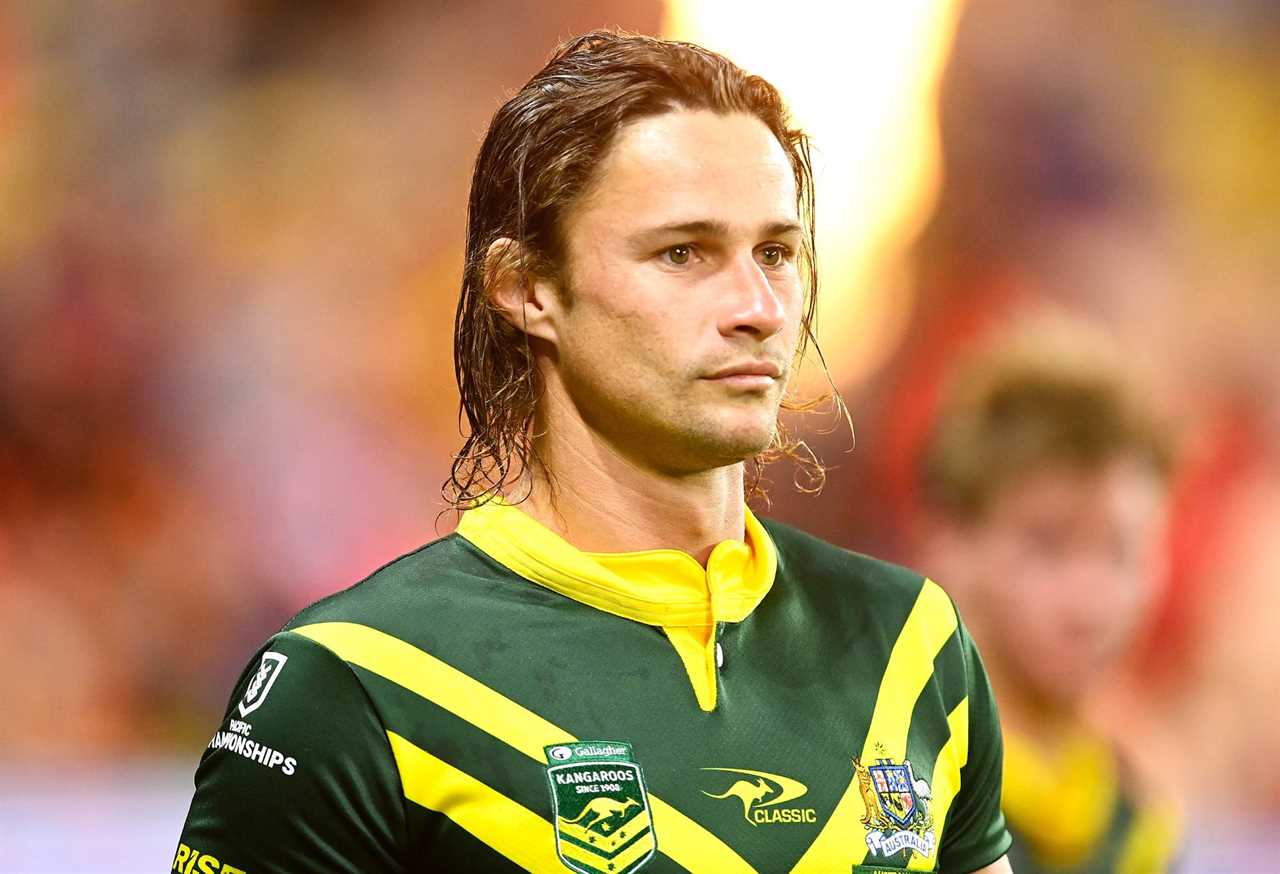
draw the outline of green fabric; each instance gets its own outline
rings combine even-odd
[[[994,862],[1009,846],[1005,820],[1000,809],[1003,760],[999,719],[994,695],[977,649],[966,628],[961,624],[957,632],[958,648],[963,656],[965,684],[969,694],[970,730],[969,759],[961,773],[962,785],[940,853],[941,871],[972,871]],[[1000,853],[992,854],[991,847],[1001,847]]]
[[[711,832],[759,872],[788,871],[814,840],[855,776],[850,759],[862,750],[883,671],[924,581],[909,571],[834,547],[783,525],[765,523],[779,551],[778,575],[772,591],[748,618],[717,630],[724,657],[716,711],[700,711],[681,661],[660,630],[594,610],[518,577],[454,534],[387,565],[358,585],[304,609],[251,660],[234,692],[219,735],[230,730],[269,650],[288,657],[247,717],[251,739],[297,760],[291,776],[228,748],[207,749],[196,774],[196,793],[181,840],[191,861],[197,851],[252,874],[290,872],[502,871],[516,868],[448,818],[405,799],[385,732],[389,730],[554,823],[546,767],[443,708],[287,630],[319,622],[353,622],[378,629],[438,658],[579,738],[623,742],[632,747],[648,790]],[[969,697],[969,757],[937,851],[944,872],[972,872],[999,858],[1009,846],[1000,805],[1001,748],[994,701],[972,641],[961,625],[941,649],[912,713],[906,753],[916,777],[931,782],[933,763],[949,736],[947,714]],[[745,770],[782,776],[803,785],[804,794],[760,812],[731,790],[739,779],[759,786]],[[659,828],[656,854],[641,867],[647,873],[685,870],[664,854]],[[865,870],[900,870],[909,856],[899,853],[886,859],[867,855]],[[845,840],[862,846],[867,834],[858,824]],[[750,821],[747,811],[785,821]]]
[[[401,855],[406,835],[403,796],[387,738],[365,691],[349,667],[322,647],[297,635],[279,634],[251,660],[234,691],[227,716],[197,768],[196,790],[181,842],[189,850],[213,857],[221,864],[206,866],[216,873],[229,866],[254,874],[268,871],[323,874],[406,871]],[[259,707],[242,716],[238,709],[266,651],[288,658]],[[173,870],[205,872],[193,854],[180,867],[177,861],[184,855],[179,847]]]

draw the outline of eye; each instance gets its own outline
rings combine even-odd
[[[782,265],[788,258],[790,254],[790,250],[786,247],[780,244],[768,244],[760,249],[759,254],[760,262],[767,267],[777,267]]]
[[[672,265],[682,266],[688,264],[692,256],[692,249],[690,245],[682,244],[668,248],[663,254]]]

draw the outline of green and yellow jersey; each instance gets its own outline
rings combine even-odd
[[[911,572],[839,549],[785,526],[747,516],[745,540],[720,543],[704,567],[686,553],[668,550],[606,555],[580,552],[516,508],[495,501],[465,514],[458,531],[392,563],[361,583],[303,610],[250,661],[196,773],[196,792],[171,870],[184,874],[467,871],[698,872],[974,871],[1000,858],[1010,845],[1000,808],[1001,743],[992,694],[974,646],[943,590]]]
[[[1014,841],[1009,856],[1017,874],[1164,874],[1171,868],[1180,838],[1181,821],[1172,804],[1138,798],[1122,775],[1120,764],[1110,744],[1083,729],[1051,760],[1039,753],[1030,743],[1015,734],[1007,735],[1004,786],[1004,809]]]

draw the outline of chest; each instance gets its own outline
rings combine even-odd
[[[681,661],[661,630],[594,611],[567,611],[504,628],[489,623],[436,644],[434,655],[469,680],[426,698],[368,677],[375,704],[418,747],[484,787],[485,791],[456,792],[431,808],[410,805],[412,841],[421,857],[449,861],[452,870],[498,870],[503,864],[551,870],[686,870],[743,871],[932,869],[941,837],[937,795],[952,792],[944,784],[957,695],[931,652],[905,667],[893,654],[898,635],[891,629],[834,623],[792,608],[759,611],[742,623],[718,628],[717,708],[700,711]],[[526,821],[517,808],[542,824],[514,842],[544,844],[536,865],[513,859],[510,848],[479,847],[464,821],[480,812],[497,820]],[[557,762],[577,741],[601,753]],[[489,856],[494,868],[474,863]]]

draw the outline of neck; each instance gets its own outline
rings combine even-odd
[[[1016,672],[1006,671],[997,659],[987,656],[986,665],[1000,709],[1000,720],[1006,732],[1015,733],[1026,742],[1046,756],[1053,757],[1080,732],[1082,721],[1076,708],[1063,702],[1053,701],[1036,694],[1016,679]]]
[[[723,540],[744,538],[744,502],[743,467],[741,463],[699,472],[679,475],[655,470],[628,456],[579,421],[562,428],[561,423],[537,429],[540,435],[534,442],[538,461],[528,473],[529,499],[520,505],[525,512],[578,548],[590,552],[625,552],[655,549],[677,549],[688,553],[704,565],[713,548]]]

